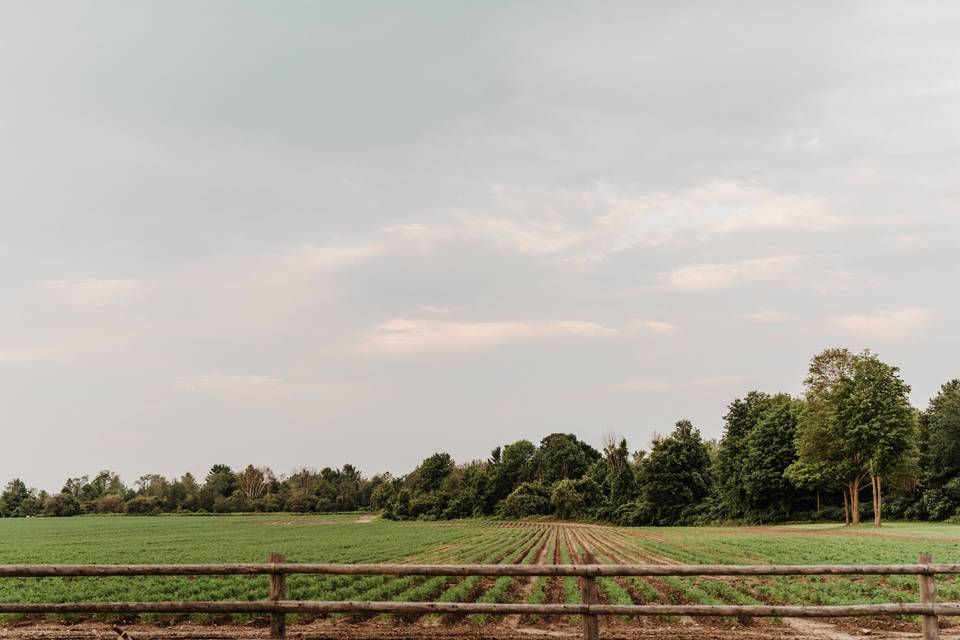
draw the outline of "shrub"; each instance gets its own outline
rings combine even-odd
[[[127,512],[131,514],[147,515],[159,510],[160,505],[158,498],[151,496],[137,496],[126,502]]]
[[[497,513],[502,517],[520,518],[535,515],[548,515],[552,513],[552,507],[549,497],[548,489],[539,483],[530,482],[521,484],[497,505]]]
[[[122,513],[126,512],[127,506],[125,501],[122,496],[115,494],[110,494],[99,497],[94,504],[94,510],[98,513]]]

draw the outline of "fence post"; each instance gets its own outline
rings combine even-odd
[[[930,574],[920,574],[919,577],[920,598],[921,604],[927,604],[934,605],[936,601],[936,595],[935,576],[931,572]],[[936,615],[924,615],[922,618],[922,636],[923,640],[938,640],[939,636],[939,632],[938,619]],[[920,553],[918,560],[920,564],[932,564],[933,560],[931,553]]]
[[[270,599],[274,601],[286,600],[286,574],[282,573],[272,573],[270,576]],[[273,639],[282,639],[286,638],[285,613],[270,613],[270,637]],[[272,553],[270,557],[270,563],[282,563],[286,561],[286,557],[282,554],[276,553]]]
[[[599,600],[596,580],[591,574],[581,577],[580,585],[582,602],[589,605],[598,604]],[[581,615],[583,636],[585,640],[599,640],[599,631],[598,616],[594,614]],[[584,556],[584,562],[587,564],[596,564],[597,560],[592,552],[587,551]]]

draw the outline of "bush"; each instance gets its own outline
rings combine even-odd
[[[98,513],[125,513],[127,509],[126,503],[122,496],[115,494],[109,494],[99,497],[94,504],[94,510]]]
[[[45,498],[43,505],[43,514],[47,516],[64,517],[73,516],[79,514],[82,510],[79,502],[75,497],[68,494],[58,494]]]
[[[272,512],[277,512],[282,510],[283,506],[283,500],[278,494],[270,493],[259,499],[257,506],[257,511]]]
[[[614,522],[621,525],[632,526],[646,526],[653,523],[655,516],[655,511],[650,504],[643,500],[635,500],[622,505],[615,510],[614,515]]]
[[[427,520],[437,520],[443,507],[441,497],[435,494],[417,492],[412,497],[409,504],[409,516],[412,519]]]
[[[150,496],[137,496],[126,502],[127,512],[131,514],[148,515],[159,511],[160,507],[158,498]]]
[[[943,490],[939,489],[932,489],[925,492],[920,502],[922,510],[927,516],[931,520],[941,521],[953,515],[959,505]]]
[[[497,512],[501,517],[520,518],[536,515],[548,515],[552,513],[552,507],[549,497],[549,490],[540,483],[529,482],[521,484],[497,505]]]
[[[295,490],[288,495],[286,503],[286,509],[292,512],[305,513],[315,511],[317,498],[313,495],[300,490]]]

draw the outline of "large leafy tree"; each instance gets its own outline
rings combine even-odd
[[[421,491],[426,492],[437,491],[445,479],[453,472],[454,466],[454,461],[448,453],[440,452],[432,455],[424,460],[414,472],[414,476],[416,479],[416,488]]]
[[[230,496],[237,487],[237,479],[235,474],[229,466],[224,464],[215,464],[211,468],[205,478],[204,489],[215,496],[226,497]]]
[[[490,467],[490,500],[494,503],[506,497],[518,485],[533,479],[534,475],[534,468],[533,461],[538,449],[528,440],[520,440],[494,450],[489,461]]]
[[[707,447],[698,432],[689,420],[680,420],[671,435],[655,439],[650,453],[644,464],[644,473],[646,481],[644,488],[644,499],[656,524],[669,525],[678,524],[688,521],[710,491],[708,482],[710,459]]]
[[[598,451],[572,434],[554,433],[542,439],[540,446],[531,462],[537,470],[540,480],[545,483],[550,484],[563,479],[576,479],[582,477],[594,462],[601,458]]]
[[[790,517],[795,488],[784,472],[797,458],[795,440],[800,403],[783,393],[769,399],[770,405],[759,418],[757,425],[751,430],[747,438],[743,466],[742,480],[748,512],[754,519],[764,520]]]
[[[828,349],[813,358],[806,381],[806,405],[798,425],[796,444],[800,461],[788,473],[788,477],[814,477],[814,471],[826,474],[822,479],[837,481],[843,486],[845,505],[849,505],[849,521],[857,525],[860,521],[859,497],[864,483],[869,478],[872,488],[875,522],[879,527],[882,511],[882,494],[883,478],[900,471],[909,464],[915,453],[916,433],[915,416],[907,397],[910,388],[900,378],[898,369],[884,363],[868,351],[855,355],[844,349]]]
[[[856,356],[846,349],[832,348],[815,355],[811,360],[807,376],[804,381],[806,403],[797,428],[796,445],[798,460],[787,471],[787,476],[797,483],[801,481],[808,486],[825,486],[838,485],[841,489],[844,500],[845,519],[847,523],[860,524],[859,494],[865,475],[857,452],[844,445],[840,427],[835,417],[836,391],[839,384],[851,374]]]
[[[749,470],[747,462],[750,435],[770,405],[770,395],[757,391],[751,391],[743,398],[735,399],[728,407],[724,420],[724,433],[718,445],[716,470],[717,480],[716,490],[718,494],[721,510],[726,517],[738,518],[746,516],[750,506],[745,483],[745,476]]]
[[[25,508],[31,497],[30,492],[24,482],[18,478],[8,482],[0,497],[0,516],[7,517],[20,517],[24,515],[29,515]]]
[[[637,480],[631,462],[629,449],[625,438],[617,438],[611,434],[604,438],[604,458],[605,476],[601,479],[607,487],[611,504],[616,508],[635,498],[638,490]]]
[[[837,386],[835,400],[835,418],[840,429],[841,445],[856,454],[871,481],[875,526],[881,526],[883,480],[913,464],[916,456],[917,429],[916,414],[909,402],[910,387],[901,380],[898,368],[882,362],[873,354],[865,352],[856,358],[850,377],[844,377]]]
[[[944,384],[937,395],[931,400],[927,409],[921,417],[924,444],[921,462],[924,483],[930,488],[939,489],[952,479],[960,476],[960,379],[954,379]]]

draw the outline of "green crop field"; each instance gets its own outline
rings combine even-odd
[[[364,521],[355,514],[331,516],[92,517],[0,520],[0,564],[47,563],[199,563],[266,561],[271,552],[283,552],[291,561],[350,563],[395,562],[456,563],[566,563],[579,560],[588,549],[604,563],[717,563],[742,564],[913,563],[920,552],[931,551],[938,562],[960,563],[960,525],[890,523],[881,529],[815,525],[770,527],[622,528],[578,524],[486,521],[421,522]],[[918,601],[915,576],[886,577],[638,578],[601,578],[601,597],[605,602],[828,604]],[[288,580],[289,599],[430,600],[496,602],[578,602],[577,582],[570,578],[479,578],[292,575]],[[267,577],[165,577],[0,579],[0,602],[101,600],[177,600],[262,599],[267,594]],[[947,601],[960,600],[960,580],[940,576],[937,598]],[[531,618],[524,623],[543,623]]]

